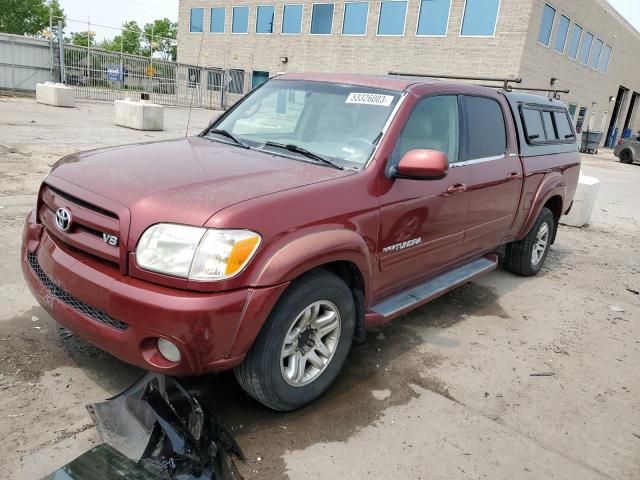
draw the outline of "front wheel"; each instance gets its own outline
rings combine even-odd
[[[351,291],[339,277],[327,271],[317,270],[308,273],[295,280],[285,292],[274,308],[250,351],[241,365],[235,369],[235,376],[242,388],[255,399],[274,410],[287,411],[299,408],[318,398],[336,378],[345,362],[352,343],[355,327],[355,305]]]
[[[555,232],[556,224],[553,214],[548,208],[544,207],[530,231],[524,239],[508,244],[505,252],[506,268],[515,273],[522,276],[532,276],[538,273],[545,261]]]
[[[623,150],[620,154],[620,162],[625,164],[629,164],[633,162],[632,153],[628,150]]]

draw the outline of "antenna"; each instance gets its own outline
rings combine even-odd
[[[204,31],[204,27],[203,30],[200,44],[199,49],[198,57],[196,63],[196,67],[200,67],[199,73],[204,67],[200,65],[202,50],[203,45],[205,36]],[[194,94],[192,92],[191,99],[188,114],[187,127],[186,125],[185,137],[188,137],[191,115],[193,107],[193,98]],[[187,88],[189,88],[189,83],[190,79],[188,78]],[[198,78],[200,84],[202,79]],[[202,87],[199,84],[198,88]]]

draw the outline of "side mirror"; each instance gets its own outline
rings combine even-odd
[[[407,152],[401,159],[397,166],[392,173],[394,178],[402,178],[420,180],[436,180],[446,177],[449,167],[447,154],[441,151],[425,149],[415,149]]]

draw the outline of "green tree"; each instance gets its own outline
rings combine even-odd
[[[167,18],[155,20],[153,23],[149,23],[144,26],[144,34],[142,40],[143,46],[142,50],[144,55],[151,55],[151,49],[154,53],[159,52],[164,59],[176,61],[177,55],[177,23],[170,20]]]
[[[122,34],[116,36],[110,40],[104,40],[99,46],[99,47],[110,51],[117,52],[121,51],[126,54],[141,55],[142,51],[141,43],[142,37],[142,30],[139,25],[134,21],[124,23]]]
[[[50,0],[50,2],[45,2],[45,0],[0,0],[0,31],[19,35],[40,36],[44,35],[49,28],[50,22],[50,12],[53,16],[53,24],[57,24],[58,20],[64,18],[64,13],[57,0]]]
[[[96,33],[91,31],[89,32],[84,31],[80,32],[72,32],[70,37],[65,37],[65,43],[85,47],[91,47],[95,46],[95,39]]]

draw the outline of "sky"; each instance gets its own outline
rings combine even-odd
[[[90,30],[96,32],[96,40],[100,41],[104,38],[111,38],[120,33],[114,28],[119,28],[123,22],[134,20],[141,26],[154,20],[166,17],[173,21],[178,21],[178,0],[59,0],[67,18],[67,31],[73,32],[87,30],[86,25],[89,17],[92,25]]]
[[[94,25],[103,25],[111,27],[119,27],[124,21],[136,20],[141,26],[158,18],[168,18],[176,22],[178,15],[178,0],[59,0],[68,18],[68,28],[72,31],[86,30],[86,23],[82,24],[76,20],[86,22],[89,16],[93,25],[91,30],[96,32],[98,40],[107,37],[113,37],[117,32],[112,29],[100,27]],[[640,31],[640,8],[638,8],[638,0],[607,0],[611,5],[634,26],[636,30]]]

